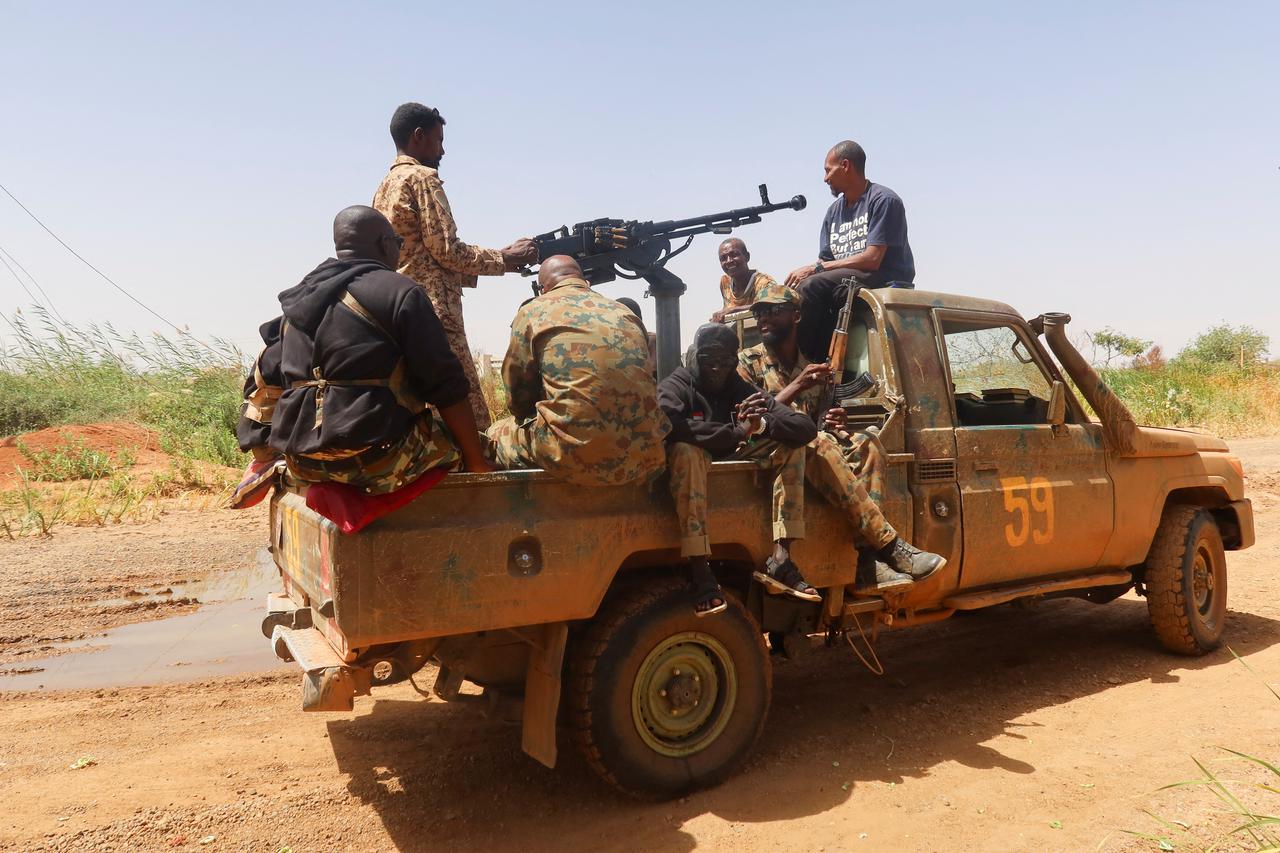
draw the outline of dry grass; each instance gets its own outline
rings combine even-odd
[[[1197,428],[1228,438],[1280,433],[1280,365],[1266,364],[1247,366],[1182,363],[1176,361],[1158,368],[1107,369],[1100,371],[1104,379],[1130,408],[1138,422],[1147,425]]]

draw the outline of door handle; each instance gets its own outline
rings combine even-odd
[[[973,467],[974,471],[998,471],[998,466],[996,461],[992,459],[984,459],[982,460],[975,460],[973,463]]]

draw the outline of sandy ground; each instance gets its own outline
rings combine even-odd
[[[4,849],[379,850],[693,850],[1146,850],[1155,846],[1124,830],[1168,834],[1179,850],[1198,849],[1189,837],[1160,827],[1146,812],[1187,824],[1202,839],[1232,827],[1202,788],[1157,789],[1198,775],[1191,757],[1218,762],[1221,744],[1274,759],[1280,756],[1280,707],[1262,681],[1280,682],[1280,532],[1280,438],[1233,442],[1245,462],[1257,516],[1258,544],[1230,557],[1230,644],[1259,675],[1252,675],[1225,650],[1191,660],[1161,652],[1147,626],[1145,603],[1130,596],[1102,607],[1079,601],[1050,601],[1030,609],[1006,607],[884,637],[879,651],[889,673],[875,678],[844,649],[821,650],[775,667],[773,711],[758,751],[741,773],[717,789],[665,804],[634,803],[613,794],[564,743],[559,769],[549,771],[520,753],[518,729],[485,720],[469,706],[426,700],[404,684],[358,700],[354,714],[301,714],[299,676],[289,668],[164,686],[0,694],[0,844]],[[153,589],[210,573],[246,570],[263,538],[262,513],[171,515],[163,525],[59,531],[51,542],[0,543],[0,666],[39,665],[39,648],[123,622],[167,613],[164,606],[120,611],[96,603],[138,586]],[[1229,778],[1262,778],[1237,764],[1218,764]],[[70,769],[84,755],[96,763]]]

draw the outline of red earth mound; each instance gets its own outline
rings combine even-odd
[[[17,478],[15,467],[32,468],[32,463],[18,448],[19,441],[30,451],[54,451],[60,447],[77,447],[82,445],[91,450],[107,453],[114,461],[122,450],[133,453],[137,465],[167,464],[168,457],[160,451],[156,433],[142,426],[132,423],[115,421],[80,425],[59,426],[7,438],[0,440],[0,488],[10,487]]]

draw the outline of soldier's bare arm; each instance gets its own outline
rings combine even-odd
[[[485,459],[475,418],[468,400],[464,399],[456,403],[439,409],[441,416],[452,435],[462,459],[465,472],[486,473],[497,469]]]

